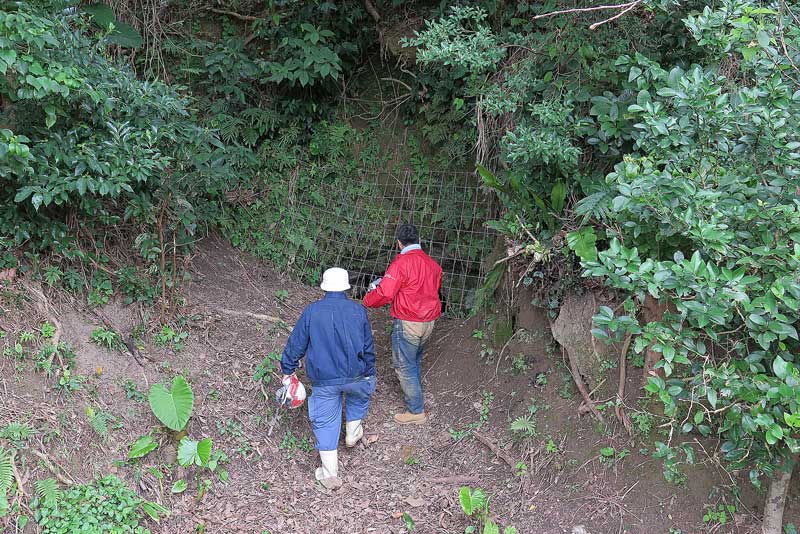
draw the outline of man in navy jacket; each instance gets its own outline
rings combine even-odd
[[[347,270],[332,267],[324,272],[321,288],[326,293],[324,298],[307,306],[295,326],[287,342],[281,361],[284,383],[291,380],[301,358],[306,356],[306,373],[312,385],[312,394],[309,398],[309,414],[322,464],[316,471],[315,477],[328,487],[338,487],[341,483],[338,478],[338,460],[337,449],[341,425],[343,397],[345,401],[346,433],[346,447],[354,447],[363,435],[362,419],[366,416],[371,396],[376,385],[374,345],[371,328],[365,308],[359,303],[349,299],[345,293],[350,288]]]

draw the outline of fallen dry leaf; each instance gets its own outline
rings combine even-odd
[[[402,445],[400,451],[401,457],[404,462],[408,460],[408,458],[414,456],[415,452],[416,452],[416,448],[412,445],[404,444],[406,445]]]
[[[16,268],[12,268],[8,269],[0,270],[0,280],[4,280],[13,281],[16,275]]]
[[[370,444],[377,442],[379,438],[378,434],[370,434],[366,436],[366,441],[369,445]]]
[[[400,511],[397,511],[393,513],[392,512],[391,517],[394,519],[398,519],[402,517],[404,512]]]
[[[424,499],[420,497],[407,497],[404,501],[414,508],[418,508],[424,506],[426,503],[425,499]]]

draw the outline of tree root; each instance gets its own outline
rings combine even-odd
[[[619,358],[619,380],[616,403],[615,410],[616,417],[623,425],[630,435],[632,431],[632,425],[630,419],[624,409],[624,398],[626,378],[626,369],[627,361],[626,357],[632,338],[632,334],[628,333],[622,347]]]
[[[219,308],[215,310],[225,315],[236,316],[243,316],[253,318],[259,320],[275,323],[281,322],[283,320],[278,317],[268,315],[260,314],[249,312],[232,310],[224,308]]]
[[[16,463],[16,454],[13,454],[11,460],[12,470],[17,486],[17,492],[21,495],[26,497],[29,495],[25,491],[24,487],[23,480],[18,470]]]
[[[30,452],[39,458],[53,475],[62,483],[68,486],[75,484],[70,478],[61,473],[54,465],[54,464],[48,456],[43,453],[39,451],[34,449],[30,449]]]
[[[380,23],[381,17],[379,13],[375,7],[370,0],[363,0],[363,2],[365,9],[373,19],[376,23]]]
[[[579,369],[575,360],[562,345],[562,355],[566,353],[570,368],[570,371],[574,381],[582,397],[585,404],[593,415],[602,423],[604,419],[602,415],[597,408],[595,403],[591,398],[590,394],[582,378],[581,378]]]
[[[493,452],[496,456],[504,461],[512,470],[516,470],[516,463],[513,458],[503,451],[493,442],[489,438],[474,430],[473,436],[479,441]]]

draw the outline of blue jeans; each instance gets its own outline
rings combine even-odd
[[[331,451],[337,449],[341,427],[342,409],[342,402],[344,397],[346,422],[362,419],[367,415],[370,400],[376,385],[376,377],[374,376],[364,377],[345,384],[326,386],[313,386],[311,395],[308,400],[310,421],[316,440],[315,445],[318,451]]]
[[[407,410],[411,413],[416,414],[424,412],[424,404],[421,380],[421,366],[425,343],[428,339],[434,323],[412,323],[395,318],[391,337],[392,341],[393,364],[402,389]]]

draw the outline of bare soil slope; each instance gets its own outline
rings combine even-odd
[[[558,351],[552,351],[545,319],[529,318],[528,333],[487,355],[470,322],[441,321],[436,327],[425,363],[426,402],[433,420],[425,427],[399,427],[390,416],[402,407],[401,393],[392,369],[386,310],[371,312],[378,356],[378,385],[366,427],[371,443],[339,452],[344,488],[332,494],[313,482],[312,473],[318,462],[305,409],[286,413],[271,436],[266,435],[272,409],[252,374],[268,353],[282,350],[288,332],[306,304],[319,297],[319,291],[292,282],[233,250],[219,238],[204,239],[193,262],[194,280],[183,287],[185,302],[173,327],[189,334],[182,349],[152,343],[160,325],[139,332],[145,344],[135,357],[125,349],[107,351],[88,341],[93,329],[105,325],[129,336],[147,317],[147,310],[113,303],[94,313],[61,294],[46,295],[61,325],[61,338],[74,346],[78,373],[87,378],[79,391],[69,395],[53,389],[53,381],[32,369],[31,357],[0,359],[0,428],[12,421],[29,423],[38,432],[29,442],[20,476],[28,495],[35,480],[56,475],[63,479],[86,483],[96,476],[113,472],[137,489],[144,498],[161,503],[174,512],[167,520],[149,526],[154,533],[192,533],[202,524],[206,533],[404,533],[403,512],[413,517],[416,533],[456,533],[473,524],[461,511],[457,498],[460,485],[482,487],[491,497],[491,515],[503,525],[515,525],[520,533],[753,532],[761,498],[742,479],[729,477],[716,468],[712,457],[691,468],[686,488],[664,482],[660,461],[644,454],[656,436],[628,436],[616,428],[598,428],[589,417],[577,416],[579,398],[572,391]],[[167,382],[177,373],[185,374],[193,385],[196,407],[187,432],[194,438],[209,436],[231,460],[222,466],[229,476],[175,468],[175,451],[142,396],[154,382]],[[4,347],[13,347],[23,330],[34,331],[44,319],[19,278],[3,289],[0,316]],[[163,446],[139,462],[126,462],[128,447],[136,438],[152,430]],[[723,525],[703,522],[704,508],[722,503],[734,504],[737,512]],[[513,440],[509,422],[526,415],[535,427],[530,438]],[[86,413],[109,413],[106,433],[93,427]],[[795,487],[786,515],[797,522],[799,506]],[[185,477],[190,487],[180,495],[169,492],[173,482]],[[198,499],[198,487],[208,480],[211,488]],[[731,490],[741,484],[741,499],[733,498]],[[615,453],[610,459],[600,451],[609,446]],[[274,379],[266,391],[269,396],[279,383]]]

